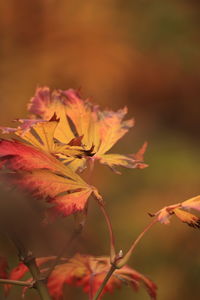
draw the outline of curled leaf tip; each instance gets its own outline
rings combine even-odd
[[[148,212],[147,214],[151,217],[155,217],[156,215],[157,214],[153,213]]]
[[[200,219],[198,219],[198,220],[194,222],[193,220],[191,223],[186,223],[191,227],[200,229]]]
[[[150,217],[158,216],[157,217],[157,219],[160,223],[165,224],[169,224],[171,216],[174,215],[182,222],[185,223],[191,227],[196,228],[200,228],[200,217],[197,216],[187,211],[188,210],[193,209],[199,211],[200,209],[200,196],[197,196],[183,202],[164,207],[160,210],[154,214],[150,213],[148,213]]]
[[[181,221],[184,223],[185,223],[189,226],[195,228],[200,228],[200,218],[195,215],[188,212],[184,210],[180,209],[176,209],[175,208],[174,213],[177,217]]]
[[[82,146],[82,142],[83,136],[82,134],[81,136],[73,138],[74,139],[71,139],[69,143],[68,144],[68,145],[73,146]]]
[[[51,117],[49,121],[51,122],[56,121],[57,123],[60,119],[59,116],[58,118],[56,113],[57,112],[55,112],[52,117]]]

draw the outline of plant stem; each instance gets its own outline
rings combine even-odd
[[[82,228],[79,229],[81,230],[75,230],[67,241],[64,245],[62,249],[61,249],[59,253],[56,257],[48,271],[46,275],[44,276],[48,279],[51,274],[55,268],[56,266],[59,262],[63,255],[66,250],[67,247],[69,247],[75,238],[82,232]]]
[[[113,230],[110,218],[105,208],[105,207],[102,196],[100,195],[96,189],[95,189],[93,193],[93,196],[95,200],[97,200],[98,203],[105,219],[107,226],[109,234],[110,244],[110,257],[111,263],[115,263],[114,262],[116,258],[115,241],[114,233]],[[94,160],[91,160],[89,161],[90,165],[90,174],[92,173],[94,166]]]
[[[130,257],[133,253],[136,247],[147,231],[149,231],[154,224],[158,222],[157,218],[156,218],[150,223],[149,223],[139,235],[136,239],[132,244],[130,248],[126,254],[125,253],[124,257],[119,260],[116,265],[117,265],[118,268],[120,268],[124,266],[128,261]]]
[[[112,226],[110,218],[105,208],[104,204],[100,204],[100,208],[103,214],[106,221],[107,226],[108,228],[110,240],[110,253],[111,263],[113,263],[116,257],[115,244],[115,240]]]
[[[116,266],[113,264],[112,264],[105,278],[104,279],[104,280],[101,285],[94,297],[93,300],[98,300],[98,298],[102,295],[100,294],[104,291],[103,290],[107,283],[110,278],[115,270],[116,270]]]
[[[51,298],[48,291],[45,281],[45,280],[44,276],[43,278],[38,267],[36,263],[35,258],[33,258],[24,264],[29,268],[29,269],[35,282],[34,286],[37,290],[39,294],[41,299],[44,300],[51,300]]]
[[[34,257],[30,251],[28,251],[22,243],[20,239],[19,240],[16,234],[13,234],[12,236],[12,240],[14,243],[18,251],[19,257],[20,260],[26,265],[30,272],[33,278],[34,283],[33,287],[34,287],[37,289],[38,293],[40,296],[41,300],[51,300],[45,281],[45,279],[40,272],[40,271],[36,263],[35,257]]]
[[[4,279],[0,279],[0,284],[10,284],[22,286],[29,287],[29,288],[33,287],[34,282],[19,281],[17,280]]]
[[[146,226],[144,230],[143,230],[132,244],[130,248],[124,257],[120,258],[117,258],[117,256],[115,256],[115,259],[110,268],[105,278],[96,294],[93,299],[94,300],[98,300],[106,284],[112,275],[115,270],[123,267],[128,261],[128,260],[132,254],[138,244],[143,237],[146,232],[150,230],[153,225],[159,220],[155,219],[152,222]],[[102,212],[106,213],[105,209],[103,208]],[[107,217],[107,214],[103,215]]]
[[[87,182],[90,183],[91,186],[92,182],[92,176],[94,168],[94,158],[90,157],[88,157],[88,162],[87,160],[89,170],[88,173],[88,175]]]

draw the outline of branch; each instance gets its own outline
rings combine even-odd
[[[4,279],[0,279],[0,284],[9,284],[23,286],[30,288],[32,288],[34,284],[34,280],[33,282],[20,281],[16,280]]]
[[[98,298],[102,295],[100,294],[104,291],[103,290],[111,276],[112,276],[113,273],[117,268],[115,264],[112,264],[105,278],[104,279],[104,280],[101,285],[94,297],[93,300],[98,300]]]
[[[103,203],[98,203],[100,204],[100,208],[104,216],[107,226],[109,232],[110,242],[110,253],[111,263],[113,263],[116,257],[115,242],[115,240],[112,226],[110,218],[107,212]]]
[[[128,261],[130,257],[133,253],[136,247],[145,234],[147,232],[151,229],[154,224],[158,222],[157,218],[155,218],[151,223],[147,225],[144,229],[139,235],[136,239],[132,244],[130,248],[127,252],[117,263],[117,268],[121,268],[122,267],[126,264],[127,264]]]
[[[16,247],[17,248],[20,261],[21,261],[26,265],[30,272],[33,278],[34,282],[33,288],[34,287],[37,289],[38,293],[40,296],[41,300],[51,300],[47,287],[45,283],[45,279],[40,272],[40,271],[36,263],[36,260],[32,253],[33,252],[28,251],[22,243],[15,234],[12,234],[12,240]]]
[[[34,280],[35,280],[34,286],[37,290],[39,294],[41,299],[44,300],[51,300],[51,298],[49,294],[48,290],[46,286],[46,281],[44,277],[43,278],[41,273],[36,263],[36,261],[34,257],[33,257],[28,261],[23,263],[27,266],[30,271],[32,275]]]
[[[116,257],[115,243],[115,239],[113,230],[111,222],[110,217],[106,211],[104,201],[101,195],[99,194],[97,189],[95,188],[94,187],[93,193],[93,197],[97,202],[99,205],[105,219],[109,234],[110,244],[110,260],[112,264],[116,259],[117,255]],[[93,158],[89,158],[88,160],[89,170],[89,180],[88,180],[91,184],[91,177],[94,167],[94,160]]]
[[[48,279],[58,263],[60,262],[60,260],[65,252],[67,248],[68,247],[69,247],[74,240],[82,231],[82,226],[79,227],[81,228],[74,230],[74,231],[70,237],[65,243],[63,247],[53,262],[46,275],[45,274],[45,278],[47,278]]]
[[[102,292],[108,281],[116,269],[119,269],[123,267],[128,261],[130,257],[133,253],[136,247],[147,231],[149,231],[154,224],[158,222],[157,218],[151,222],[151,223],[146,226],[144,230],[143,230],[132,244],[130,248],[126,254],[124,255],[126,256],[121,256],[121,250],[118,255],[118,257],[116,254],[113,262],[111,262],[111,266],[105,278],[93,299],[94,300],[98,300]],[[104,211],[105,213],[105,208]]]

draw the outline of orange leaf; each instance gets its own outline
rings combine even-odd
[[[157,212],[153,214],[148,214],[152,217],[156,217],[159,222],[165,224],[169,224],[170,220],[169,222],[171,216],[174,215],[181,221],[188,224],[190,226],[196,228],[200,228],[200,218],[184,210],[195,209],[199,211],[200,209],[200,196],[197,196],[192,198],[181,203],[174,204],[163,208]]]
[[[59,166],[59,162],[52,156],[48,155],[48,154],[33,147],[20,142],[15,140],[13,141],[5,140],[1,140],[0,143],[0,156],[2,160],[2,164],[7,164],[10,169],[15,170],[21,170],[44,169],[49,169],[54,171],[58,170],[57,165]]]
[[[53,203],[55,205],[54,210],[56,210],[56,212],[64,216],[66,216],[72,214],[76,212],[83,211],[85,207],[89,197],[91,195],[92,191],[89,187],[88,189],[84,189],[80,191],[74,191],[65,195],[57,196],[49,202]]]
[[[94,256],[76,254],[75,256],[69,259],[62,259],[62,264],[57,265],[51,274],[48,280],[48,288],[53,299],[58,300],[63,299],[63,289],[65,284],[81,286],[85,292],[90,294],[93,297],[102,283],[110,267],[110,259],[107,257],[92,257]],[[125,266],[115,271],[106,285],[101,296],[107,292],[112,292],[117,288],[121,287],[124,283],[130,285],[136,292],[142,283],[152,299],[156,299],[156,292],[157,288],[155,284],[148,278],[142,274],[131,268],[127,266]],[[23,264],[19,264],[19,267],[14,269],[11,273],[10,278],[15,279],[15,280],[20,279],[27,273],[27,269],[23,268]],[[37,259],[37,263],[40,267],[44,263],[48,262],[48,256],[47,258]],[[45,269],[40,269],[43,274],[47,269],[45,266]],[[49,260],[53,260],[53,257],[50,257]]]
[[[127,120],[128,121],[123,121],[124,116],[127,114],[127,109],[126,107],[123,109],[121,109],[116,112],[109,111],[105,111],[100,114],[99,127],[101,144],[98,150],[98,155],[104,154],[105,153],[112,148],[115,143],[127,133],[130,128],[134,125],[133,119]]]
[[[0,155],[2,158],[2,164],[4,164],[10,169],[16,172],[20,171],[20,173],[14,173],[9,175],[9,177],[13,182],[32,193],[35,196],[44,198],[47,201],[52,203],[54,211],[64,216],[83,210],[91,193],[95,191],[95,188],[85,183],[83,179],[69,168],[63,164],[53,156],[43,151],[16,141],[10,141],[2,140],[0,143]]]
[[[104,154],[100,156],[99,155],[99,160],[101,163],[106,165],[110,167],[115,173],[120,174],[120,172],[116,170],[116,168],[114,167],[120,166],[133,169],[136,168],[140,169],[145,168],[148,166],[148,165],[131,157],[131,155],[110,154],[109,154]]]
[[[177,209],[174,210],[174,213],[177,217],[179,219],[183,222],[186,223],[190,226],[196,228],[200,228],[200,218],[190,213],[177,208]]]
[[[183,202],[182,203],[182,207],[186,209],[194,209],[198,211],[200,211],[200,195],[197,196],[192,198],[191,198]]]
[[[44,170],[36,170],[31,172],[24,172],[17,176],[14,174],[13,179],[12,177],[13,182],[30,192],[36,197],[45,199],[45,200],[53,205],[52,209],[57,213],[66,216],[74,213],[78,211],[82,211],[84,209],[88,199],[90,195],[94,192],[95,188],[91,186],[86,184],[78,175],[74,173],[75,176],[71,177],[67,177],[63,175],[57,174]]]
[[[143,162],[144,160],[144,155],[146,151],[148,144],[146,141],[142,146],[138,151],[138,152],[133,155],[134,159],[139,162]]]
[[[80,177],[76,174],[67,166],[66,166],[52,155],[48,153],[31,146],[15,140],[14,141],[4,140],[0,140],[0,152],[1,166],[6,164],[8,168],[16,171],[19,170],[24,170],[29,171],[36,169],[48,169],[52,171],[58,172],[64,175],[70,177],[75,179],[73,180],[79,179],[80,181]],[[74,158],[69,158],[73,161]]]

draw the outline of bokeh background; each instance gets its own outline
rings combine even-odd
[[[148,212],[153,212],[166,205],[185,200],[199,193],[199,174],[200,168],[199,145],[200,53],[200,2],[195,0],[134,0],[70,0],[8,0],[0,0],[0,113],[1,125],[10,125],[13,119],[26,116],[26,103],[34,93],[36,87],[46,85],[52,88],[82,88],[83,97],[90,97],[105,108],[117,109],[127,105],[129,109],[129,117],[135,116],[136,127],[120,141],[114,150],[120,153],[130,153],[136,151],[146,139],[149,143],[146,159],[150,167],[143,170],[123,170],[121,177],[113,174],[106,167],[96,166],[93,182],[105,197],[117,239],[118,248],[125,251],[133,240],[149,221]],[[130,265],[148,276],[158,284],[158,300],[199,299],[200,258],[199,254],[200,240],[200,233],[175,220],[168,226],[157,225],[149,232],[131,259]],[[73,251],[98,255],[108,254],[108,239],[104,221],[96,205],[91,203],[87,223],[82,237],[74,246]],[[137,295],[127,286],[111,295],[106,295],[104,299],[133,299],[144,300],[149,298],[142,289]],[[0,253],[9,257],[11,267],[18,261],[13,247],[2,234],[0,242]],[[81,291],[67,287],[65,299],[88,299]],[[19,288],[14,288],[8,299],[12,300],[21,299]],[[72,220],[70,219],[62,222],[68,234]],[[33,290],[27,294],[25,299],[38,299]]]

